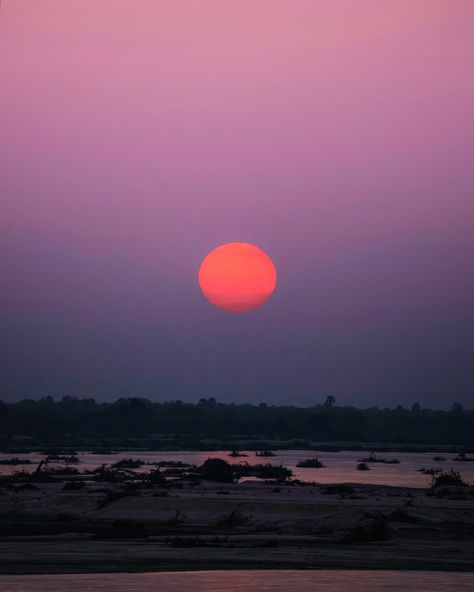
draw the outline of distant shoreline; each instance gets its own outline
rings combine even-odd
[[[104,439],[90,440],[86,445],[83,440],[67,439],[50,439],[43,441],[31,438],[23,439],[17,439],[13,442],[7,443],[0,438],[0,453],[11,454],[23,454],[63,450],[66,453],[70,451],[107,453],[111,451],[124,452],[183,452],[190,451],[194,452],[239,451],[256,451],[264,449],[272,451],[291,450],[305,450],[317,452],[340,452],[344,451],[367,452],[409,452],[418,453],[443,452],[449,454],[456,454],[462,451],[469,453],[474,453],[474,445],[444,444],[405,444],[381,442],[306,442],[297,443],[293,440],[285,441],[261,440],[256,447],[255,441],[235,440],[217,440],[200,444],[194,442],[194,446],[177,445],[146,446],[147,437],[124,441],[113,439],[104,443]]]
[[[14,403],[0,402],[0,450],[32,450],[41,447],[72,447],[80,450],[102,448],[138,449],[162,451],[238,449],[255,450],[262,449],[377,450],[410,451],[450,449],[470,451],[474,450],[474,411],[465,409],[458,403],[453,403],[450,411],[426,409],[415,403],[411,408],[359,408],[337,405],[333,397],[327,397],[326,402],[309,407],[221,403],[214,398],[201,399],[196,405],[180,401],[156,402],[136,397],[118,400],[112,403],[99,403],[92,399],[64,397],[60,400],[45,397],[38,400],[25,400]]]

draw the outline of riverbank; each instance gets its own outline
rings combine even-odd
[[[447,488],[434,490],[365,485],[280,484],[254,481],[225,485],[209,482],[171,486],[149,486],[131,491],[124,484],[88,482],[78,490],[64,482],[11,484],[0,489],[0,573],[7,574],[167,571],[214,569],[381,569],[474,571],[474,497],[472,488]]]
[[[474,445],[464,444],[426,442],[420,443],[381,441],[372,441],[364,442],[346,440],[325,441],[302,439],[283,439],[236,437],[219,438],[176,436],[165,437],[151,436],[120,438],[73,437],[69,434],[67,437],[45,438],[24,436],[12,437],[0,437],[0,452],[8,454],[22,454],[58,451],[78,451],[83,453],[93,451],[102,454],[117,451],[168,452],[183,452],[187,451],[204,452],[226,450],[258,451],[264,449],[273,451],[286,450],[310,450],[323,452],[357,451],[364,452],[410,452],[415,453],[442,452],[451,454],[474,453]]]

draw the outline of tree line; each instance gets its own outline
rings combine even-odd
[[[288,440],[301,439],[318,442],[363,442],[474,445],[474,410],[465,410],[459,403],[454,403],[449,411],[425,409],[416,403],[410,408],[399,406],[395,408],[360,408],[336,405],[335,397],[328,397],[324,403],[309,407],[221,403],[214,398],[202,399],[195,404],[178,401],[164,402],[153,402],[143,398],[122,398],[110,403],[100,403],[92,399],[66,396],[59,401],[47,396],[38,400],[28,399],[12,403],[0,401],[0,437],[27,436],[39,438],[52,438],[64,435],[116,438],[137,438],[149,435],[158,437],[187,436],[198,438],[226,439],[232,436],[250,439]]]

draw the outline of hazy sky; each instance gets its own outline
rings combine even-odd
[[[105,400],[129,395],[190,400],[214,395],[218,400],[311,404],[333,393],[340,404],[383,405],[420,403],[441,408],[458,399],[471,407],[474,393],[474,106],[474,1],[462,0],[3,0],[0,9],[0,387],[0,399],[72,394]],[[236,316],[212,308],[199,291],[196,275],[202,259],[214,246],[227,241],[250,241],[271,255],[278,272],[278,288],[269,302],[256,312]]]

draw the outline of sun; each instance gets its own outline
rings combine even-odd
[[[211,304],[223,310],[236,313],[248,312],[257,308],[266,302],[275,290],[277,279],[276,269],[270,257],[260,248],[252,244],[244,242],[231,242],[220,245],[209,253],[202,262],[199,271],[199,284],[203,294]]]

